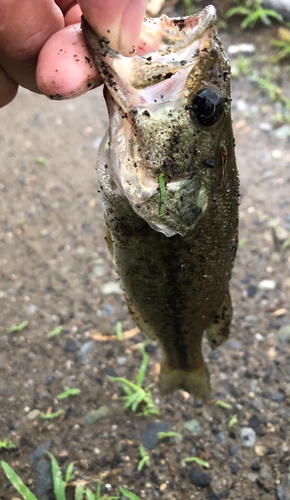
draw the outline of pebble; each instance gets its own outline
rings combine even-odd
[[[278,139],[282,140],[286,140],[289,138],[290,134],[290,126],[286,124],[274,130],[273,135]]]
[[[36,469],[38,474],[35,479],[35,488],[34,492],[37,498],[41,499],[43,498],[47,498],[47,494],[51,491],[52,487],[51,465],[50,461],[46,460],[40,460],[37,464]]]
[[[246,322],[247,321],[253,324],[256,324],[258,320],[257,316],[253,315],[248,315],[250,316],[246,316],[245,320],[246,318]]]
[[[84,417],[84,421],[86,424],[90,424],[95,423],[95,422],[100,420],[106,416],[108,412],[108,407],[106,406],[102,406],[97,409],[92,410],[85,415]]]
[[[290,9],[289,0],[263,0],[262,5],[266,8],[272,9],[279,13],[283,17],[284,21],[290,21]]]
[[[191,470],[189,474],[189,478],[193,484],[197,487],[204,488],[208,487],[210,484],[212,479],[210,474],[205,473],[196,468],[191,469]]]
[[[255,452],[258,457],[263,457],[265,454],[267,450],[266,447],[265,447],[261,445],[257,445],[259,446],[255,446]]]
[[[249,298],[253,298],[255,295],[257,291],[257,287],[254,285],[250,285],[247,290],[247,295]]]
[[[256,415],[252,415],[249,420],[248,423],[249,427],[254,428],[255,428],[259,426],[261,422],[257,416]]]
[[[165,483],[161,484],[159,489],[160,489],[161,492],[165,491],[166,487],[167,489],[167,485],[168,484]]]
[[[246,477],[252,482],[256,482],[259,477],[257,474],[253,473],[249,473],[244,476]]]
[[[67,352],[76,352],[78,349],[77,343],[72,339],[69,338],[67,341],[66,346],[65,344],[64,351]]]
[[[123,292],[119,282],[111,281],[112,282],[108,282],[102,286],[101,291],[103,295],[116,294],[122,294]]]
[[[225,434],[221,431],[220,431],[216,434],[215,438],[216,437],[217,442],[223,446],[227,445],[226,444],[226,439]]]
[[[48,451],[52,443],[52,440],[49,440],[49,441],[42,444],[37,448],[30,454],[28,456],[29,463],[31,468],[35,469],[38,463],[41,459],[41,458],[45,456],[46,452]]]
[[[116,358],[117,364],[120,365],[125,365],[127,361],[127,357],[123,356],[120,356]]]
[[[261,467],[260,464],[260,460],[258,457],[253,463],[251,466],[251,469],[254,471],[260,471]]]
[[[209,500],[220,500],[221,498],[220,496],[211,489],[208,489],[207,494],[207,495],[206,499]]]
[[[282,485],[279,484],[277,487],[277,500],[289,500],[289,497],[284,490],[282,486]]]
[[[242,441],[243,446],[252,447],[255,445],[256,435],[255,431],[252,428],[248,427],[243,427],[242,429],[241,427],[240,433]]]
[[[278,332],[278,337],[281,342],[285,343],[290,340],[290,325],[285,325],[281,327]]]
[[[272,131],[272,127],[271,123],[267,122],[261,122],[259,126],[262,131],[269,133]]]
[[[192,420],[185,422],[183,425],[184,428],[193,434],[199,434],[201,431],[201,427],[198,421],[196,420]]]
[[[166,422],[160,421],[157,421],[153,422],[148,422],[146,428],[142,431],[141,432],[141,438],[143,446],[149,450],[151,450],[155,448],[159,444],[158,433],[161,432],[165,432],[168,430],[169,424]]]
[[[231,55],[240,54],[252,54],[254,53],[256,49],[254,44],[250,43],[242,43],[240,44],[229,45],[227,52]]]
[[[263,280],[258,284],[258,288],[261,290],[271,290],[275,289],[276,285],[275,281],[273,280],[265,280],[267,279]]]
[[[231,444],[229,448],[229,454],[230,456],[234,456],[237,453],[238,449],[238,445],[234,443],[235,444]]]
[[[38,409],[33,409],[32,411],[27,414],[27,419],[30,420],[34,420],[40,416],[41,415],[41,411]]]
[[[26,311],[28,315],[32,315],[35,314],[36,310],[37,312],[37,306],[33,304],[30,305],[30,306],[26,308]]]
[[[264,479],[272,478],[272,472],[270,467],[266,465],[265,465],[261,468],[260,472],[260,476],[263,480]]]
[[[95,346],[95,342],[93,341],[89,341],[84,344],[83,344],[79,350],[78,355],[81,363],[83,364],[87,364],[88,362],[88,358],[90,353],[94,347]]]
[[[230,465],[229,466],[232,474],[235,475],[236,475],[239,469],[239,467],[237,463],[232,462],[228,464]]]

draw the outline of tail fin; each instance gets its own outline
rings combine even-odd
[[[187,371],[173,369],[162,363],[161,370],[160,381],[161,389],[164,394],[169,394],[179,389],[183,389],[194,396],[195,398],[199,398],[205,400],[209,397],[211,388],[210,386],[209,373],[206,365],[198,369]]]

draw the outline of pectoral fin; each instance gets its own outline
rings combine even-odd
[[[229,290],[226,296],[225,296],[223,301],[216,313],[213,321],[209,327],[206,330],[207,337],[209,342],[212,349],[214,349],[220,345],[228,338],[230,330],[230,326],[232,319],[232,306],[230,293]]]

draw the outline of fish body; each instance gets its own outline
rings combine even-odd
[[[140,40],[139,55],[128,58],[110,49],[109,40],[97,36],[84,20],[83,29],[90,52],[103,77],[105,85],[104,93],[109,113],[109,129],[100,147],[97,169],[108,230],[108,244],[115,261],[130,312],[139,328],[151,339],[158,339],[164,351],[160,379],[162,391],[167,394],[181,387],[198,398],[207,398],[210,391],[208,370],[200,349],[204,330],[213,349],[228,338],[232,316],[229,282],[238,242],[238,210],[239,184],[234,151],[234,142],[230,110],[230,67],[216,32],[216,15],[214,7],[209,6],[199,14],[183,18],[170,19],[164,15],[157,19],[145,20]]]

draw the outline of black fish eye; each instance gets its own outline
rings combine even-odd
[[[192,116],[198,124],[205,126],[211,126],[215,124],[223,114],[224,106],[224,100],[220,94],[213,89],[207,88],[198,93],[194,98],[191,103],[188,107]]]

